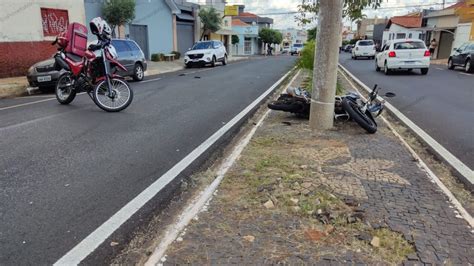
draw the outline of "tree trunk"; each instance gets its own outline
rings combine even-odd
[[[337,72],[339,53],[339,48],[341,44],[341,28],[342,18],[343,0],[319,0],[318,28],[313,76],[313,90],[310,114],[310,127],[314,130],[326,130],[333,128],[334,116],[334,107],[337,77]]]

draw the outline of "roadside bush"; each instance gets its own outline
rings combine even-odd
[[[170,53],[175,55],[175,60],[176,60],[180,59],[181,53],[177,51],[173,51]]]
[[[151,55],[151,61],[157,62],[165,60],[164,59],[164,54],[162,53],[155,53]]]
[[[298,62],[298,67],[306,69],[313,70],[314,66],[315,45],[316,44],[314,40],[307,42],[301,52],[301,55]]]

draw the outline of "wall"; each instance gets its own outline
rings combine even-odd
[[[57,49],[49,44],[54,40],[55,36],[44,36],[41,12],[41,8],[46,8],[68,10],[68,22],[77,22],[84,23],[85,17],[83,0],[69,0],[67,1],[59,0],[37,1],[23,0],[2,0],[0,3],[0,51],[0,78],[14,76],[25,75],[29,67],[37,62],[51,57]]]
[[[136,0],[135,17],[131,24],[144,25],[148,25],[148,43],[150,55],[154,53],[170,53],[173,49],[173,18],[169,7],[164,0],[155,0],[151,1],[147,0]],[[102,12],[101,12],[104,0],[84,0],[85,6],[85,10],[87,21],[90,21],[93,17],[101,16]],[[128,37],[129,29],[127,25],[125,27],[125,32],[126,36],[121,36],[121,38]],[[90,40],[96,40],[95,36],[90,35]]]
[[[462,23],[464,24],[459,24],[456,31],[455,39],[453,43],[452,48],[458,48],[465,42],[469,41],[470,37],[471,27],[472,27],[472,23]]]

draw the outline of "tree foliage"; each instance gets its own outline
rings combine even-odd
[[[268,28],[264,28],[260,30],[259,35],[260,39],[265,43],[275,44],[279,44],[282,42],[283,38],[282,33],[276,30]]]
[[[135,17],[135,0],[110,0],[105,2],[102,9],[102,13],[104,18],[111,26],[113,31],[117,26],[120,26],[132,22]]]
[[[317,27],[313,27],[315,28],[310,29],[307,31],[308,37],[308,41],[314,40],[316,39],[317,31]]]
[[[364,15],[362,14],[362,10],[367,7],[375,9],[379,7],[384,0],[344,0],[343,17],[346,17],[353,21],[364,18]],[[312,22],[317,18],[317,14],[319,10],[319,0],[301,0],[301,4],[298,5],[299,15],[295,16],[296,21],[303,25],[308,24]]]
[[[239,36],[235,35],[232,35],[232,40],[231,38],[232,45],[235,45],[239,43],[240,41]]]
[[[200,10],[199,15],[202,25],[202,34],[200,40],[202,40],[204,36],[205,35],[211,32],[215,32],[219,30],[220,30],[222,22],[222,18],[215,8],[211,7],[212,8],[205,8]]]

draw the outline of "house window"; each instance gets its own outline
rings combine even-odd
[[[412,38],[412,33],[409,33],[408,38],[412,39],[410,38]]]
[[[402,39],[406,38],[406,33],[397,33],[396,38],[397,39]]]
[[[69,23],[68,16],[68,11],[66,10],[59,9],[41,8],[41,13],[43,32],[44,36],[55,36],[67,29]]]

